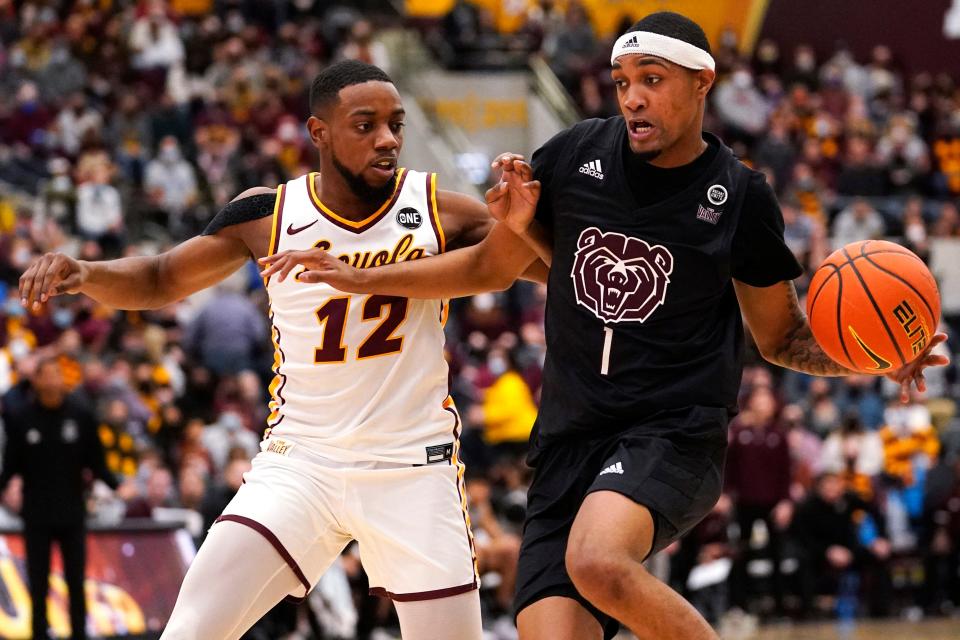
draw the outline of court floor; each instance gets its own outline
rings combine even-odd
[[[770,625],[754,630],[721,634],[722,640],[960,640],[960,618],[914,622],[907,622],[891,620],[858,622],[849,634],[842,631],[836,623],[796,624]],[[623,630],[614,640],[636,640],[635,636]]]
[[[758,634],[753,636],[750,640],[960,640],[960,619],[939,619],[919,622],[881,621],[867,621],[857,624],[849,634],[842,633],[838,625],[828,623],[807,625],[771,626],[761,628]]]

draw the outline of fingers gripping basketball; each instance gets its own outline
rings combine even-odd
[[[901,246],[885,241],[863,241],[850,244],[830,255],[815,273],[807,296],[807,312],[811,328],[819,344],[830,357],[845,367],[864,373],[881,374],[900,368],[920,355],[935,332],[940,318],[940,298],[935,279],[920,258]]]

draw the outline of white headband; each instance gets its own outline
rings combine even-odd
[[[637,31],[624,34],[615,42],[611,55],[611,66],[619,56],[631,54],[645,54],[663,58],[686,68],[697,70],[706,69],[715,70],[715,62],[712,56],[706,51],[685,41],[665,35],[643,31]]]

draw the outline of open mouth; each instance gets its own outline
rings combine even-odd
[[[388,177],[393,175],[396,170],[397,164],[397,159],[393,157],[381,158],[374,162],[371,166],[375,171]]]
[[[650,122],[642,119],[632,119],[628,121],[628,129],[631,136],[636,139],[646,138],[652,133],[655,128]]]

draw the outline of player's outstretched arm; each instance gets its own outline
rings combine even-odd
[[[250,257],[250,246],[244,239],[244,234],[256,235],[250,226],[270,222],[257,220],[250,216],[247,222],[235,225],[237,213],[242,207],[233,204],[253,196],[270,196],[276,192],[263,186],[246,191],[217,215],[223,227],[214,234],[194,237],[162,254],[93,262],[77,260],[61,253],[49,253],[34,261],[20,278],[19,287],[22,305],[37,308],[55,295],[81,293],[109,306],[122,309],[148,309],[162,307],[221,281],[242,266]]]
[[[531,247],[499,222],[479,244],[451,251],[434,257],[365,269],[357,269],[321,249],[282,252],[260,259],[263,278],[276,276],[281,282],[296,268],[301,266],[307,269],[296,274],[297,281],[313,283],[324,282],[339,290],[354,293],[372,293],[424,299],[450,298],[506,289],[535,261],[536,256]]]
[[[832,360],[820,347],[813,335],[805,315],[800,306],[795,287],[792,282],[786,281],[767,287],[755,287],[733,280],[739,303],[748,327],[763,357],[773,364],[818,376],[845,376],[855,373]],[[946,334],[938,333],[931,340],[926,350],[913,362],[886,376],[901,385],[903,400],[908,399],[911,384],[915,384],[920,391],[925,390],[923,369],[929,366],[942,366],[948,363],[947,357],[931,354],[932,348],[946,340]]]
[[[121,309],[149,309],[162,307],[218,282],[237,270],[249,257],[246,245],[241,241],[219,235],[195,237],[160,255],[123,258],[114,260],[93,262],[77,260],[60,253],[48,253],[33,263],[21,277],[19,283],[21,303],[35,308],[56,295],[81,293],[109,306]]]

